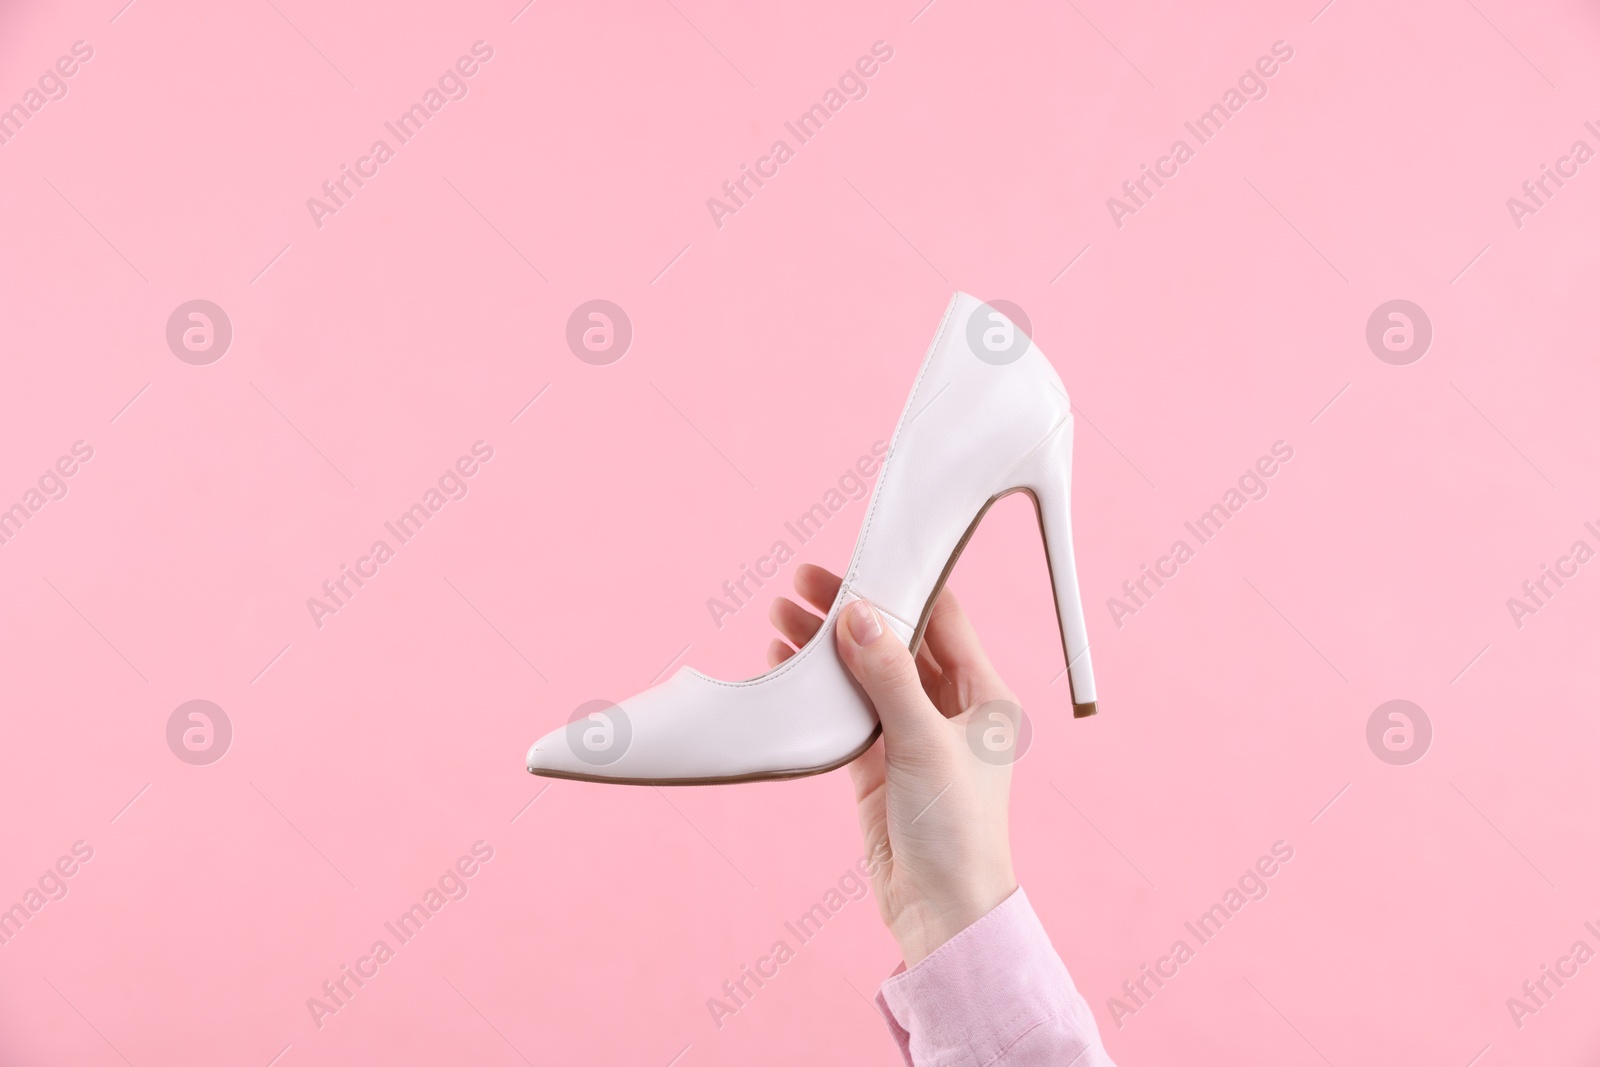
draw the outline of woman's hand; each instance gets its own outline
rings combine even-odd
[[[936,602],[916,661],[864,600],[846,607],[835,632],[839,655],[873,702],[883,726],[883,736],[850,765],[879,913],[900,946],[908,969],[1002,902],[1017,888],[1009,853],[1008,804],[1011,771],[1004,744],[1018,736],[1021,708],[990,664],[967,617],[946,588]],[[781,597],[772,604],[770,619],[789,643],[775,639],[767,652],[771,665],[781,663],[818,633],[823,618]],[[826,613],[837,595],[842,580],[820,567],[801,565],[794,586],[803,599]]]

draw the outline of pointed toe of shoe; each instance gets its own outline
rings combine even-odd
[[[538,740],[529,748],[526,758],[526,768],[532,774],[550,777],[577,778],[594,778],[596,767],[579,759],[573,751],[568,739],[568,731],[564,728],[551,732]]]
[[[544,735],[531,746],[525,759],[528,772],[541,776],[596,781],[622,781],[649,776],[640,771],[638,752],[633,751],[638,732],[631,711],[609,701],[595,700],[583,704],[566,724]],[[636,696],[628,702],[632,706],[641,699]]]
[[[734,683],[720,682],[685,667],[660,684],[617,703],[597,699],[580,706],[565,725],[541,737],[528,751],[526,765],[531,773],[547,777],[635,785],[712,784],[819,773],[857,755],[874,737],[878,720],[839,660],[831,640],[825,640],[760,678]]]
[[[525,763],[526,768],[530,773],[538,774],[545,770],[554,769],[550,756],[550,737],[548,736],[533,743],[527,751]]]

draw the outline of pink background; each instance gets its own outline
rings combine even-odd
[[[18,2],[0,7],[0,106],[15,102],[79,39],[95,54],[0,151],[4,380],[0,395],[0,506],[10,506],[80,439],[95,455],[1,550],[0,906],[17,901],[80,839],[94,855],[0,952],[0,1058],[9,1064],[897,1063],[869,996],[899,958],[870,901],[849,904],[719,1031],[706,1006],[860,855],[846,776],[667,792],[530,779],[523,751],[585,700],[631,694],[680,661],[732,678],[760,671],[772,585],[718,630],[705,604],[891,427],[950,291],[1017,302],[1081,408],[1073,499],[1102,714],[1071,720],[1038,535],[1021,497],[994,509],[952,580],[1037,729],[1014,786],[1018,871],[1120,1063],[1580,1064],[1600,1054],[1600,961],[1517,1027],[1505,1002],[1600,920],[1598,562],[1517,628],[1505,602],[1600,520],[1593,319],[1600,162],[1591,162],[1519,229],[1505,203],[1600,121],[1600,12],[1585,2],[1109,4],[573,2],[424,4]],[[1295,457],[1141,612],[1116,626],[1107,602],[1279,439]],[[1280,839],[1296,853],[1253,902],[1119,1030],[1107,1002]],[[479,39],[494,58],[320,230],[304,205]],[[479,439],[495,457],[320,630],[305,604]],[[853,100],[720,230],[705,205],[879,39],[895,52]],[[1138,214],[1114,226],[1105,203],[1281,39],[1294,57]],[[305,1004],[480,839],[494,858],[320,1030]],[[1372,310],[1397,297],[1419,303],[1433,323],[1433,346],[1409,367],[1381,363],[1364,341]],[[563,340],[572,309],[601,297],[626,309],[635,339],[619,363],[582,363]],[[167,316],[195,297],[224,307],[235,335],[221,361],[194,367],[166,347]],[[1388,699],[1416,701],[1434,724],[1425,759],[1392,767],[1367,748],[1367,718]],[[222,706],[235,734],[219,763],[189,766],[166,747],[168,716],[194,698]],[[799,558],[842,567],[863,511],[853,502]]]

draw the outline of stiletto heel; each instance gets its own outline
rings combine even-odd
[[[1033,497],[1050,574],[1067,670],[1074,716],[1080,718],[1096,714],[1096,692],[1085,620],[1081,602],[1073,548],[1070,508],[1070,480],[1073,422],[1070,412],[1040,447],[1018,469],[1019,488]]]
[[[948,306],[895,429],[839,594],[817,634],[792,657],[764,674],[744,681],[722,681],[684,666],[661,684],[548,733],[528,750],[527,770],[550,777],[645,785],[706,784],[796,777],[832,770],[860,756],[882,731],[874,709],[839,658],[832,631],[843,608],[856,599],[871,600],[898,641],[916,650],[941,587],[989,506],[1010,492],[1025,491],[1036,501],[1068,667],[1075,716],[1095,713],[1095,690],[1073,556],[1069,507],[1072,417],[1067,395],[1054,368],[1027,336],[996,309],[960,292]]]

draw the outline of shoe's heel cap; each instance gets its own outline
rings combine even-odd
[[[1085,718],[1097,714],[1097,707],[1095,701],[1083,704],[1073,703],[1073,710],[1074,718]]]

